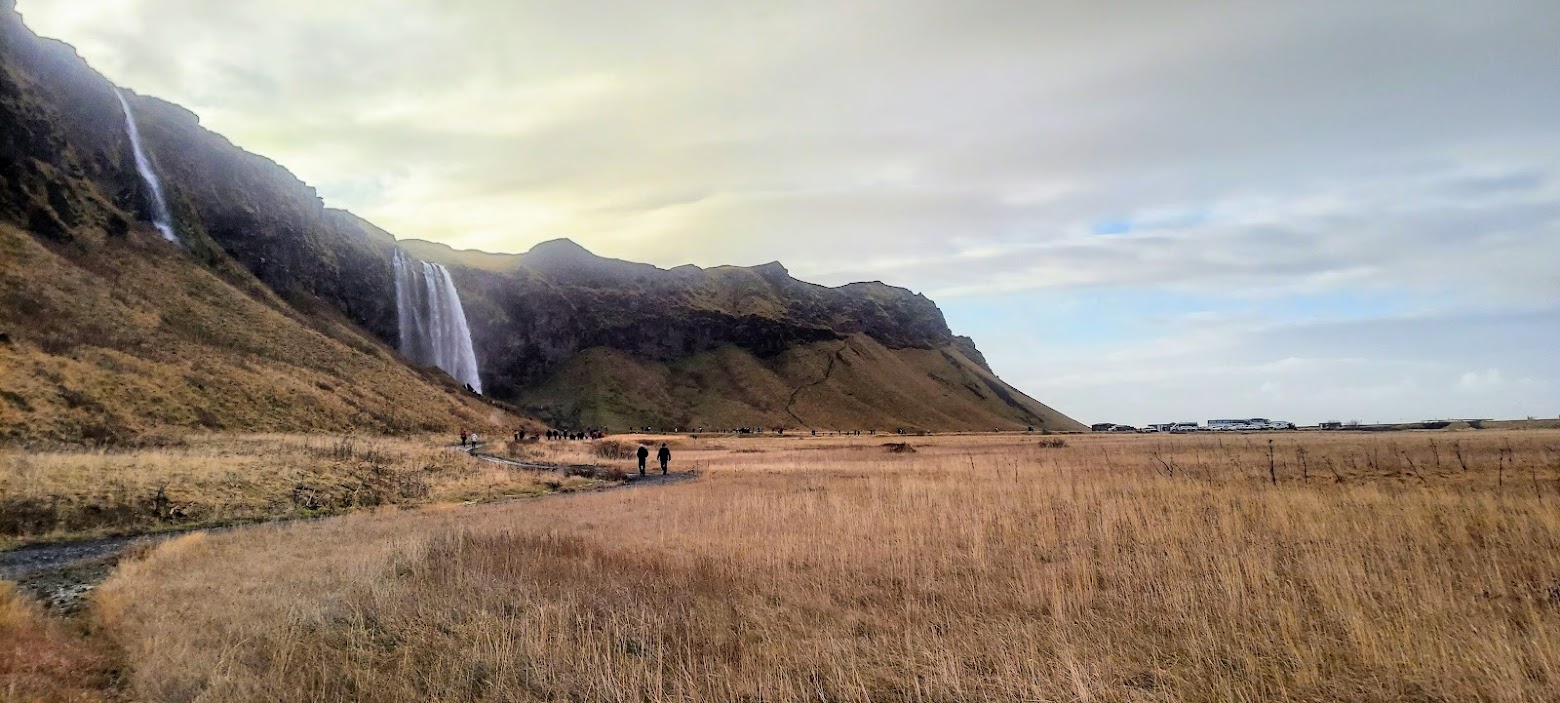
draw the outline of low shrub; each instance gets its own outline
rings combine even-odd
[[[596,443],[592,448],[592,453],[596,458],[611,460],[630,460],[636,457],[636,447],[627,443],[610,440],[604,440]]]

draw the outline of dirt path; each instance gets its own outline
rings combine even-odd
[[[591,475],[604,468],[596,465],[569,465],[526,462],[478,452],[473,448],[467,452],[479,460],[522,469],[544,471],[555,471],[580,475]],[[629,471],[623,478],[624,484],[606,487],[600,490],[616,490],[628,488],[658,486],[684,482],[697,477],[698,473],[694,471],[686,471],[663,475],[653,472],[641,477]]]
[[[7,551],[0,551],[0,580],[16,581],[24,592],[30,593],[56,612],[69,613],[80,607],[88,593],[108,576],[121,556],[133,548],[148,547],[181,535],[199,531],[218,533],[252,526],[292,520],[274,520],[260,523],[219,527],[201,527],[148,534],[33,545]],[[462,448],[478,460],[526,470],[594,475],[604,468],[596,465],[560,465],[518,461],[479,452],[479,447]],[[600,489],[611,490],[668,485],[691,480],[697,476],[697,472],[680,472],[668,475],[626,476],[622,484]],[[468,506],[504,503],[523,499],[501,499],[493,501],[467,503]],[[302,519],[332,519],[322,517]]]

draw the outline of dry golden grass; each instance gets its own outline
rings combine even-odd
[[[69,624],[46,616],[34,605],[20,597],[9,583],[0,582],[0,700],[18,703],[92,703],[114,699],[110,692],[113,686],[113,658],[98,644],[91,643],[69,631]]]
[[[1484,432],[1391,435],[1289,434],[1267,437],[1068,436],[1065,447],[1043,447],[1035,436],[911,438],[915,453],[890,453],[890,437],[675,440],[674,470],[699,469],[700,479],[677,485],[454,510],[368,513],[180,541],[122,569],[100,592],[95,611],[126,647],[133,696],[156,701],[544,701],[1124,701],[1281,700],[1547,701],[1560,695],[1560,432]]]
[[[170,440],[173,446],[129,450],[69,448],[46,452],[0,449],[0,538],[32,540],[81,536],[106,532],[137,532],[248,521],[312,516],[374,506],[477,500],[531,495],[592,485],[587,481],[507,468],[474,459],[454,449],[435,446],[441,438],[400,439],[288,435],[191,435]]]

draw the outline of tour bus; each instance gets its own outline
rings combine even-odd
[[[1281,430],[1295,429],[1295,424],[1285,421],[1276,421],[1263,418],[1251,418],[1249,419],[1222,419],[1210,420],[1207,424],[1207,429],[1215,431],[1248,431]]]

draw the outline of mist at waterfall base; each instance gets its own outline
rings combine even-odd
[[[137,171],[150,192],[153,224],[166,240],[177,243],[180,241],[174,231],[171,212],[167,205],[160,181],[143,148],[137,123],[130,105],[122,93],[116,88],[115,92],[125,116],[127,131],[131,144]]]
[[[468,324],[458,292],[445,266],[414,260],[397,249],[394,256],[396,300],[400,333],[400,352],[415,364],[440,368],[462,383],[481,393],[482,388]]]

